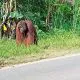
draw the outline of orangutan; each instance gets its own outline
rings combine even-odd
[[[37,44],[37,35],[35,27],[33,25],[32,21],[28,20],[20,20],[22,21],[18,22],[16,29],[16,43],[18,44],[22,44],[22,43],[26,45],[27,46],[31,45],[32,44]]]

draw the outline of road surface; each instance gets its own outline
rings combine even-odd
[[[54,59],[47,60],[31,63],[32,64],[27,64],[19,66],[11,67],[7,69],[8,68],[2,69],[0,69],[0,80],[80,80],[80,61],[79,63],[80,59],[80,55],[75,55],[77,56],[65,57],[66,58],[62,57],[64,58]]]

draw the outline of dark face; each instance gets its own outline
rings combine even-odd
[[[27,29],[26,24],[24,22],[20,24],[19,28],[21,33],[24,33]]]
[[[18,27],[20,31],[23,36],[23,38],[27,36],[28,28],[25,22],[26,21],[22,21],[22,23],[21,21]]]

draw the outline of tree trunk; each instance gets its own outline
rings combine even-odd
[[[3,2],[1,14],[5,15],[3,17],[3,22],[5,20],[7,15],[11,13],[10,12],[16,11],[16,0],[3,0]]]
[[[52,12],[52,8],[51,4],[49,4],[48,11],[48,13],[46,17],[46,30],[49,30],[50,28],[50,24],[49,26],[51,14]]]

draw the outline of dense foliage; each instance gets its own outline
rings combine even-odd
[[[71,3],[61,0],[63,1],[59,0],[27,0],[23,1],[21,0],[17,0],[20,1],[16,4],[18,4],[17,6],[17,10],[23,14],[26,18],[33,20],[35,24],[37,24],[40,29],[45,30],[43,31],[49,30],[53,28],[61,28],[68,29],[72,28],[73,18],[73,5]]]
[[[76,0],[75,3],[76,4],[73,4],[73,0],[16,0],[17,2],[17,10],[21,17],[23,14],[24,18],[31,19],[34,23],[34,24],[38,26],[38,28],[44,31],[46,31],[56,28],[61,29],[59,28],[63,29],[62,28],[66,30],[72,29],[79,25],[80,21],[79,18],[80,20],[79,16],[80,16],[79,4],[79,0]],[[0,7],[2,3],[2,0],[0,2]]]

